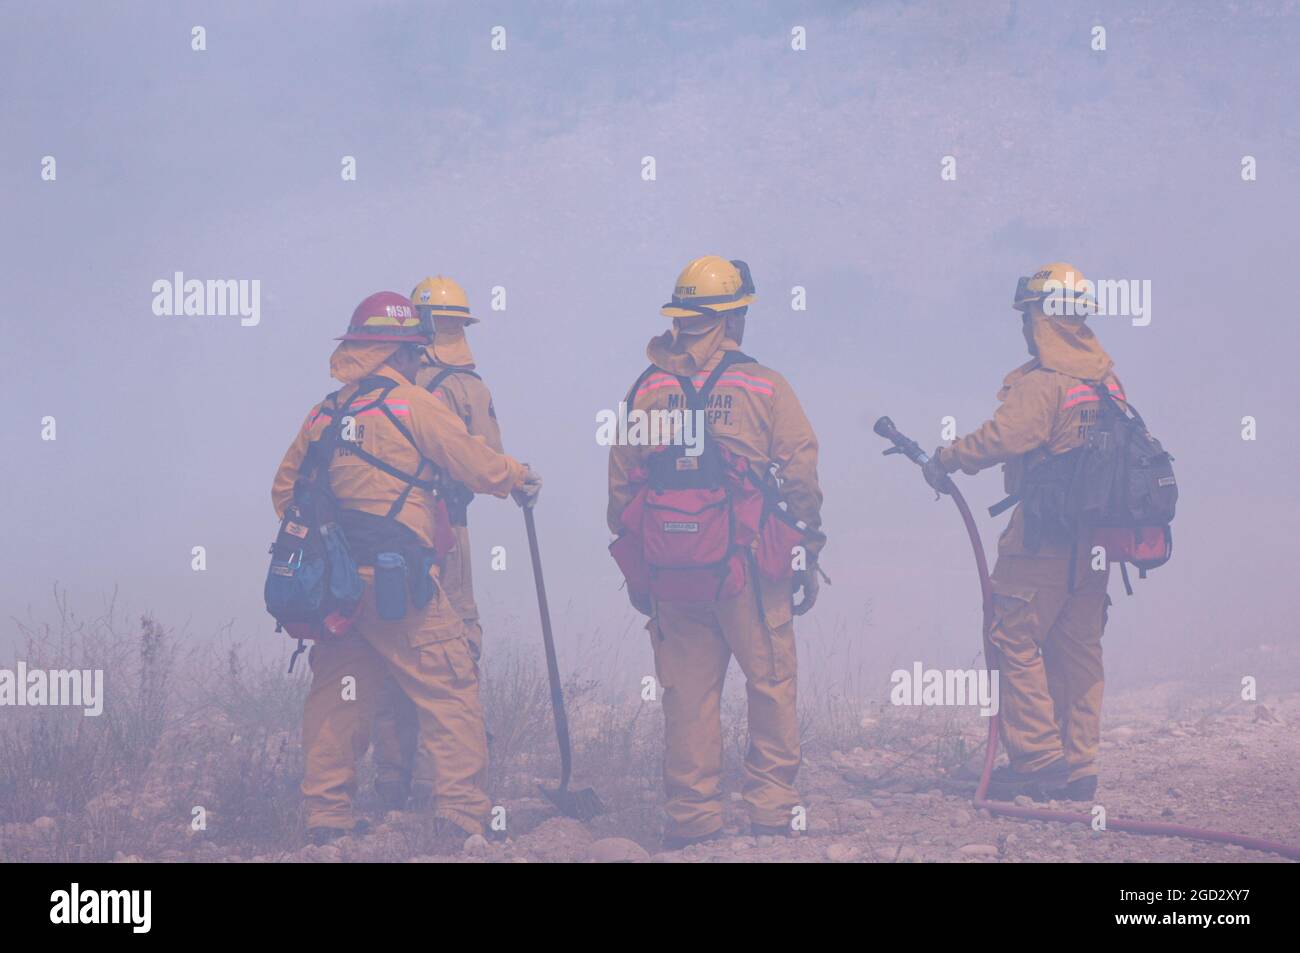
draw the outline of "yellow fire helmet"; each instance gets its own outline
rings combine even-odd
[[[414,288],[410,296],[410,301],[424,315],[453,317],[463,319],[466,324],[478,323],[479,319],[471,315],[467,296],[464,290],[455,280],[440,275],[435,277],[426,277]]]
[[[1091,283],[1087,282],[1081,271],[1069,263],[1057,262],[1044,265],[1033,274],[1019,279],[1012,307],[1019,311],[1028,311],[1032,304],[1043,302],[1050,297],[1060,298],[1055,306],[1057,315],[1083,317],[1095,313],[1096,302]],[[1054,306],[1044,303],[1043,308],[1048,315],[1053,313],[1049,308]]]
[[[688,263],[677,278],[671,301],[662,306],[660,313],[669,318],[688,318],[713,315],[746,307],[755,300],[755,290],[748,265],[740,260],[729,260],[711,255],[697,258]]]

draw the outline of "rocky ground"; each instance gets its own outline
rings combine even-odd
[[[731,795],[725,839],[674,852],[660,853],[653,841],[641,843],[619,836],[619,817],[605,817],[590,825],[554,816],[503,844],[473,841],[458,859],[480,861],[823,862],[1278,862],[1284,858],[1234,846],[1093,830],[1084,826],[1005,819],[974,810],[960,781],[895,774],[885,785],[875,781],[882,773],[875,752],[861,748],[807,763],[800,783],[809,801],[808,832],[793,838],[749,837],[739,796]],[[1300,698],[1272,708],[1247,704],[1193,721],[1142,722],[1131,712],[1135,700],[1118,700],[1116,718],[1103,745],[1105,771],[1097,799],[1113,815],[1164,820],[1300,842],[1300,812],[1294,798],[1300,787],[1299,744],[1293,726],[1300,718]],[[333,847],[304,849],[296,860],[374,859],[377,840],[388,836],[383,825],[375,834]],[[1058,804],[1063,809],[1087,811],[1090,805]]]
[[[0,859],[27,860],[93,856],[95,847],[117,860],[491,862],[1128,862],[1278,862],[1282,857],[1232,846],[995,817],[971,807],[970,769],[980,761],[978,721],[959,729],[965,757],[945,769],[926,753],[945,738],[918,735],[844,751],[810,752],[799,782],[807,802],[807,831],[791,838],[749,837],[738,793],[727,801],[725,838],[677,852],[662,853],[658,846],[659,789],[649,772],[610,793],[611,812],[587,824],[556,816],[546,801],[532,797],[503,798],[509,832],[502,840],[471,838],[454,856],[432,854],[427,818],[410,814],[373,815],[372,830],[322,847],[300,845],[296,836],[269,849],[252,841],[234,844],[176,822],[195,803],[241,803],[227,793],[203,789],[209,778],[231,776],[216,765],[230,745],[203,744],[195,732],[216,743],[226,726],[207,724],[168,734],[142,785],[102,793],[75,816],[45,816],[0,827]],[[1300,788],[1300,694],[1233,704],[1212,712],[1167,721],[1150,713],[1177,709],[1178,686],[1159,686],[1108,699],[1097,802],[1112,816],[1165,820],[1300,843],[1300,813],[1294,793]],[[236,772],[249,784],[280,783],[283,802],[292,804],[294,792],[273,768],[291,746],[287,738],[267,737]],[[1069,804],[1060,807],[1087,812],[1092,805]]]

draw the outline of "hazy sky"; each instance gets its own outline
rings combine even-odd
[[[1151,324],[1101,317],[1094,323],[1134,402],[1176,458],[1181,490],[1174,559],[1126,599],[1116,578],[1107,647],[1109,668],[1194,673],[1225,650],[1294,639],[1298,605],[1295,263],[1300,203],[1296,3],[656,3],[163,3],[5,4],[0,15],[0,279],[4,302],[0,607],[6,616],[52,616],[49,591],[56,579],[89,612],[117,585],[124,603],[202,637],[230,620],[243,640],[280,647],[260,598],[273,531],[270,478],[305,411],[331,388],[326,361],[356,302],[380,288],[406,292],[426,273],[456,276],[483,317],[470,339],[495,398],[507,448],[546,477],[538,517],[553,607],[571,658],[576,637],[646,669],[650,655],[605,547],[605,449],[594,442],[596,411],[614,406],[645,364],[644,343],[667,323],[657,313],[683,263],[703,253],[748,260],[758,288],[744,349],[788,376],[821,437],[829,590],[799,628],[802,648],[853,642],[888,661],[968,659],[978,649],[978,591],[960,522],[869,429],[882,412],[931,447],[946,414],[966,433],[992,412],[1002,376],[1025,358],[1011,298],[1017,277],[1050,260],[1071,260],[1090,276],[1152,281]],[[521,518],[513,504],[482,498],[470,511],[487,640],[537,637]],[[151,284],[174,274],[261,281],[261,324],[244,328],[237,317],[156,317]],[[963,483],[978,510],[1002,496],[993,470]],[[507,546],[508,571],[489,572],[487,550]],[[207,547],[207,572],[190,570],[194,545]],[[487,309],[495,285],[507,288],[507,310]],[[356,156],[357,181],[340,179],[342,156]],[[506,27],[507,51],[490,49],[492,26]],[[957,157],[957,180],[940,180],[943,156]],[[1258,440],[1240,439],[1244,415],[1258,419]],[[1241,180],[1244,155],[1257,158],[1258,181]],[[790,309],[794,285],[807,288],[807,311]],[[1106,27],[1106,52],[1089,48],[1094,25]],[[57,441],[40,440],[44,416],[57,418]],[[807,51],[791,50],[793,26],[807,28]],[[642,181],[641,157],[656,157],[657,180]],[[191,50],[192,26],[206,27],[206,51]],[[990,550],[1003,522],[981,519]],[[57,160],[57,180],[41,181],[45,155]]]

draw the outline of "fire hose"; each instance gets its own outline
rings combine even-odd
[[[1173,837],[1236,845],[1244,848],[1276,853],[1294,860],[1300,860],[1300,846],[1267,839],[1170,823],[1107,816],[1103,828],[1131,833]],[[989,719],[985,757],[980,778],[973,800],[973,806],[993,814],[1023,819],[1092,825],[1093,816],[1088,813],[1033,807],[988,799],[987,794],[998,749],[1000,716],[994,713]],[[980,579],[983,610],[983,641],[986,664],[995,670],[999,663],[997,651],[991,640],[993,617],[993,591],[987,561],[979,531],[969,506],[958,488],[952,484],[947,490],[961,515],[970,540]],[[930,458],[916,443],[898,431],[890,418],[882,416],[874,425],[874,431],[894,445],[883,454],[902,454],[919,466],[924,466]]]

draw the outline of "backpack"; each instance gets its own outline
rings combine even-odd
[[[1022,498],[1025,504],[1025,536],[1027,548],[1035,552],[1043,538],[1076,539],[1080,529],[1090,531],[1090,545],[1103,547],[1109,562],[1119,562],[1127,594],[1133,594],[1126,567],[1131,562],[1144,579],[1148,571],[1165,564],[1172,557],[1172,524],[1179,492],[1172,466],[1173,458],[1150,433],[1142,417],[1131,404],[1119,405],[1104,382],[1084,381],[1099,397],[1098,415],[1082,446],[1048,459],[1028,471],[1021,491],[989,509],[994,516]],[[1069,578],[1072,592],[1077,547],[1071,550]]]
[[[710,603],[734,596],[743,590],[751,567],[767,579],[788,579],[793,574],[790,551],[805,535],[781,505],[778,489],[756,478],[749,461],[712,439],[705,425],[702,452],[692,457],[681,445],[669,446],[650,455],[644,469],[633,472],[632,481],[640,487],[621,515],[622,531],[609,548],[634,596],[676,602]],[[686,399],[685,412],[705,411],[714,386],[732,364],[755,362],[739,351],[728,351],[698,391],[689,377],[676,377]],[[626,403],[631,407],[638,387],[658,367],[650,366],[633,385]]]
[[[377,551],[402,552],[410,564],[424,567],[410,578],[413,602],[418,606],[426,605],[435,592],[428,572],[455,543],[445,519],[435,523],[435,547],[424,548],[413,532],[395,519],[415,486],[435,493],[439,468],[423,457],[415,475],[407,474],[364,450],[358,443],[348,443],[347,451],[408,484],[383,517],[340,507],[330,485],[329,467],[335,453],[343,448],[342,429],[346,417],[379,408],[414,447],[414,437],[384,402],[397,383],[386,377],[373,375],[361,381],[352,396],[340,407],[337,391],[327,396],[319,412],[331,418],[321,435],[310,443],[278,532],[270,548],[271,560],[263,592],[268,612],[277,620],[276,632],[284,631],[300,642],[290,661],[290,672],[306,641],[346,636],[355,623],[365,587],[357,566],[373,565]],[[361,405],[361,398],[377,390],[379,395]],[[426,466],[433,472],[429,479],[419,478]]]

